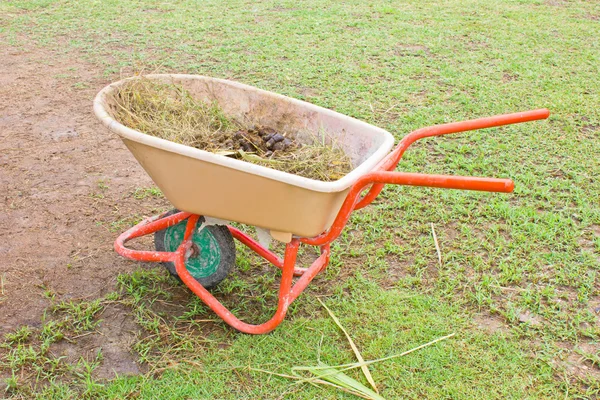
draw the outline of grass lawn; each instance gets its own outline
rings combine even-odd
[[[10,349],[0,366],[14,372],[5,395],[27,398],[242,398],[356,398],[332,388],[315,387],[251,370],[255,367],[289,375],[292,366],[316,365],[318,357],[331,366],[355,361],[346,339],[316,299],[319,295],[347,328],[366,360],[397,354],[456,331],[456,336],[400,358],[373,365],[371,370],[384,398],[598,398],[600,391],[600,5],[597,1],[349,1],[218,1],[18,0],[0,2],[0,40],[14,47],[36,45],[81,58],[101,67],[108,81],[118,79],[121,69],[202,74],[235,80],[327,107],[389,130],[397,139],[422,126],[544,107],[552,111],[549,120],[422,141],[409,150],[398,168],[405,171],[513,178],[517,187],[512,195],[388,186],[371,206],[354,214],[341,238],[332,246],[332,265],[297,299],[283,324],[271,335],[253,336],[236,333],[221,322],[201,322],[216,317],[191,295],[184,313],[174,316],[159,305],[171,302],[178,285],[162,270],[143,267],[133,274],[120,276],[116,293],[84,303],[56,303],[52,310],[66,316],[61,327],[50,321],[40,328],[25,328],[4,339],[3,347]],[[149,369],[145,375],[97,382],[92,373],[102,356],[65,369],[45,351],[60,329],[82,333],[102,322],[99,310],[113,301],[128,307],[144,332],[131,349]],[[267,320],[275,307],[277,273],[266,270],[255,256],[239,249],[238,270],[215,290],[220,299],[250,321]],[[51,384],[32,386],[31,381],[20,381],[18,372],[25,368],[45,371],[37,377]],[[434,224],[444,261],[439,266],[430,224]]]

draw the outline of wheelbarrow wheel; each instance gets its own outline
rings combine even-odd
[[[192,237],[192,253],[186,261],[185,265],[190,274],[206,289],[214,287],[226,277],[235,263],[236,253],[234,241],[229,229],[225,226],[212,225],[206,227],[199,232],[195,231]],[[155,247],[157,251],[163,251],[174,252],[182,242],[186,229],[187,219],[178,224],[154,233]],[[172,275],[180,281],[174,262],[164,262],[163,264]],[[163,215],[167,217],[180,211],[179,210],[173,210]],[[204,222],[204,218],[200,217],[196,225],[197,228]]]

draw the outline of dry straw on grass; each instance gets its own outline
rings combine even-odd
[[[234,120],[227,117],[216,103],[211,104],[194,98],[189,92],[179,85],[160,82],[141,77],[130,81],[119,89],[115,97],[117,107],[114,118],[125,126],[150,135],[210,152],[239,159],[305,177],[325,181],[331,181],[339,179],[352,170],[352,164],[348,156],[338,146],[326,144],[324,138],[314,137],[313,143],[298,143],[291,133],[278,132],[288,139],[286,148],[270,152],[261,138],[263,134],[262,127],[247,127]],[[240,135],[251,149],[238,147]]]
[[[262,369],[253,368],[249,368],[250,370],[283,377],[295,380],[297,384],[307,383],[316,386],[317,384],[322,385],[332,386],[340,390],[368,400],[385,400],[378,392],[375,382],[369,371],[368,366],[374,364],[404,356],[454,336],[454,333],[441,337],[401,353],[378,359],[365,361],[354,342],[347,331],[332,311],[319,299],[319,301],[326,310],[335,323],[342,331],[346,337],[358,361],[359,362],[330,366],[322,363],[319,356],[318,366],[300,366],[292,367],[292,375],[282,374]],[[373,390],[355,379],[348,376],[345,372],[356,368],[360,368]],[[312,374],[308,377],[304,377],[297,372],[302,371]],[[320,343],[318,355],[320,355]]]

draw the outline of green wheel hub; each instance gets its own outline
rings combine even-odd
[[[206,226],[199,233],[197,229],[204,221],[204,217],[199,217],[192,238],[192,245],[187,254],[185,265],[190,275],[206,289],[213,288],[226,278],[235,263],[236,255],[236,250],[233,237],[227,226],[217,225]],[[186,231],[187,219],[177,224],[154,233],[154,243],[157,251],[175,252],[182,243]],[[170,261],[162,263],[171,275],[181,280],[177,273],[175,263]],[[176,209],[163,214],[162,218],[180,212]]]
[[[188,271],[196,280],[208,277],[214,274],[221,263],[222,254],[219,244],[214,236],[207,227],[198,232],[196,229],[191,239],[193,243],[191,250],[191,254],[185,264]],[[187,219],[180,223],[170,227],[165,230],[164,244],[166,251],[173,252],[179,247],[183,240],[187,223]],[[197,227],[201,224],[197,223]]]

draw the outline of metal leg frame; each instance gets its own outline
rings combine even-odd
[[[239,331],[250,334],[263,334],[272,331],[283,321],[289,306],[302,292],[317,274],[327,266],[330,256],[330,245],[321,246],[321,254],[312,264],[309,268],[300,268],[295,266],[297,254],[300,244],[299,239],[293,239],[286,246],[283,260],[272,252],[241,231],[233,227],[228,227],[234,237],[271,263],[282,270],[277,310],[271,319],[264,323],[255,325],[244,322],[237,318],[197,281],[192,277],[185,266],[186,254],[192,244],[191,240],[199,215],[191,214],[182,212],[165,218],[155,217],[144,221],[122,234],[115,243],[115,249],[121,255],[134,260],[149,261],[170,261],[175,263],[177,273],[185,285],[191,290],[222,319],[228,324]],[[150,234],[181,222],[188,217],[183,243],[174,252],[139,251],[126,248],[125,243],[131,239]],[[293,276],[301,277],[293,284]]]

